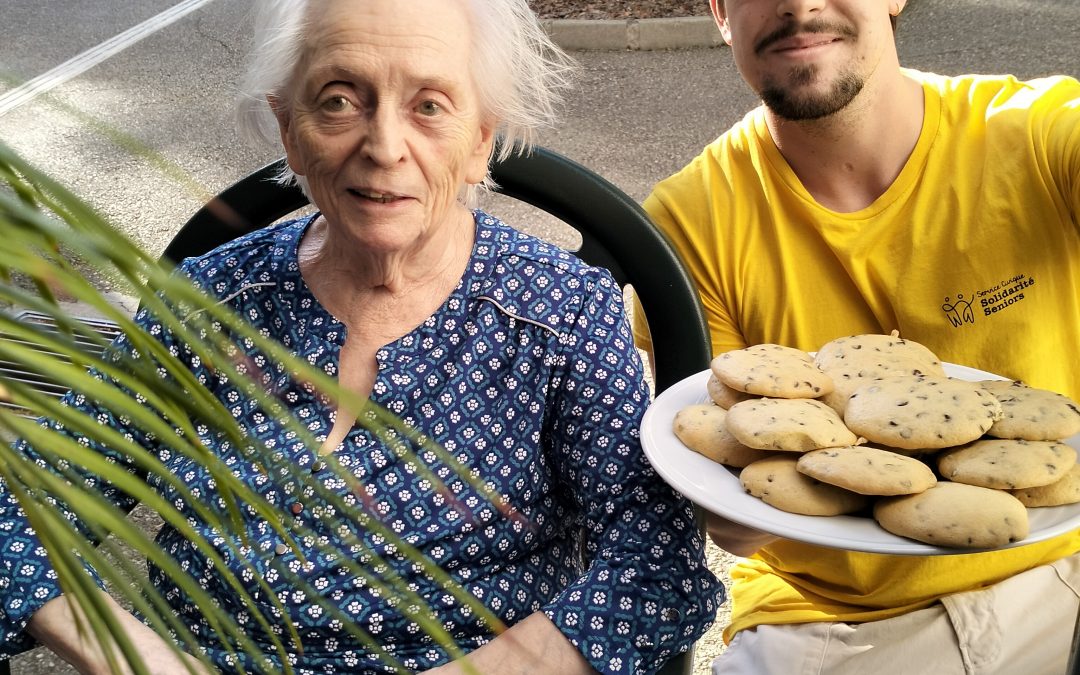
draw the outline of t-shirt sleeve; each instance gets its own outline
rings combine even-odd
[[[643,207],[657,226],[668,238],[684,263],[697,289],[709,329],[714,356],[730,350],[745,347],[745,340],[731,312],[722,290],[723,274],[731,274],[730,270],[719,269],[719,257],[709,253],[725,243],[719,240],[720,230],[713,221],[715,210],[720,206],[709,202],[702,197],[716,192],[708,189],[700,163],[704,160],[700,160],[675,176],[659,184],[645,201]],[[641,340],[642,333],[635,314],[635,339]]]
[[[1041,149],[1048,171],[1072,215],[1072,222],[1080,228],[1080,82],[1070,77],[1051,78],[1051,84],[1032,107],[1033,133],[1037,151]]]

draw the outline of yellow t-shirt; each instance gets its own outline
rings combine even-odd
[[[709,320],[715,354],[757,343],[778,343],[811,351],[841,335],[897,330],[932,349],[943,360],[983,369],[1080,398],[1080,83],[1068,77],[1024,82],[1005,77],[948,77],[905,71],[924,84],[925,114],[919,142],[893,185],[870,206],[854,213],[838,213],[819,206],[800,182],[771,140],[761,108],[753,111],[677,174],[659,184],[644,205],[683,257],[696,282]],[[733,569],[733,616],[725,637],[756,624],[830,620],[865,621],[886,618],[928,605],[941,596],[988,585],[1025,570],[1080,551],[1080,530],[1037,544],[996,552],[929,557],[873,555],[779,540]],[[649,348],[647,330],[639,321],[634,330],[642,347]]]

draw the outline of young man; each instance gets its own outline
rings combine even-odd
[[[906,0],[711,0],[712,11],[742,75],[764,101],[681,171],[657,186],[645,206],[682,254],[699,287],[716,354],[758,343],[778,343],[811,351],[839,335],[891,332],[923,343],[947,361],[968,365],[1080,398],[1080,184],[1080,82],[1064,77],[1025,82],[1006,77],[946,78],[900,68],[892,28]],[[713,517],[709,533],[722,548],[747,557],[732,571],[733,615],[725,635],[731,646],[713,665],[716,673],[1063,673],[1078,607],[1080,531],[1019,548],[984,553],[920,557],[858,553],[782,540]],[[638,337],[648,349],[647,329],[639,325]]]

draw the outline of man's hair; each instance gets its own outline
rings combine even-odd
[[[576,65],[550,38],[525,0],[446,0],[466,3],[471,26],[471,73],[478,93],[481,118],[492,123],[501,139],[499,159],[531,149],[539,130],[554,123],[557,111]],[[236,110],[237,124],[241,131],[255,140],[279,145],[280,139],[278,123],[267,102],[268,96],[287,101],[292,78],[305,46],[309,0],[259,0],[252,44]],[[305,181],[287,168],[278,179],[284,183],[298,183],[307,191]],[[473,203],[479,189],[490,186],[489,178],[480,186],[470,186],[465,201]]]

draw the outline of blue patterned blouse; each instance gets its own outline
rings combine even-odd
[[[477,211],[475,251],[461,282],[436,313],[410,333],[380,350],[372,399],[439,443],[505,500],[500,508],[429,452],[418,455],[446,485],[437,490],[425,472],[357,425],[333,457],[363,486],[360,496],[225,379],[209,370],[143,313],[138,320],[172,349],[228,408],[253,440],[277,451],[278,466],[261,469],[205,427],[198,431],[236,476],[286,513],[309,563],[303,566],[268,524],[248,511],[246,523],[253,543],[242,559],[207,524],[195,521],[269,617],[287,612],[299,629],[304,651],[288,656],[299,673],[386,672],[426,670],[448,659],[413,617],[374,583],[318,544],[342,533],[323,522],[332,508],[295,478],[307,471],[366,515],[347,520],[358,542],[345,549],[360,566],[384,572],[387,565],[434,611],[435,619],[465,651],[491,640],[492,630],[472,609],[407,558],[368,518],[388,528],[445,570],[456,583],[509,626],[537,610],[545,612],[599,672],[647,673],[690,645],[707,629],[723,599],[723,588],[704,563],[703,546],[689,504],[665,485],[649,466],[639,446],[639,424],[649,396],[625,319],[621,292],[608,273]],[[194,282],[333,376],[346,329],[319,304],[303,281],[298,264],[298,245],[311,217],[268,227],[182,265]],[[0,624],[5,655],[33,646],[23,628],[34,611],[60,592],[48,562],[15,500],[5,489],[0,496]],[[224,584],[204,555],[167,524],[157,541],[236,617],[249,637],[269,652],[271,642],[237,592]],[[281,666],[247,663],[221,646],[191,600],[153,566],[151,578],[223,672],[279,671]],[[295,411],[320,441],[332,429],[333,413],[309,388],[269,372],[262,381]],[[161,450],[159,458],[197,494],[213,501],[214,481],[204,467]],[[68,402],[123,430],[124,424],[81,396],[70,394]],[[335,611],[314,601],[282,572],[286,569],[303,578]],[[369,634],[377,646],[366,645],[346,628],[347,621]],[[280,604],[271,604],[256,575],[269,585]],[[190,513],[167,485],[156,487]],[[124,496],[113,489],[109,497],[126,507]],[[121,336],[115,348],[131,350]],[[152,438],[135,437],[152,448]],[[265,357],[249,352],[251,363]]]

